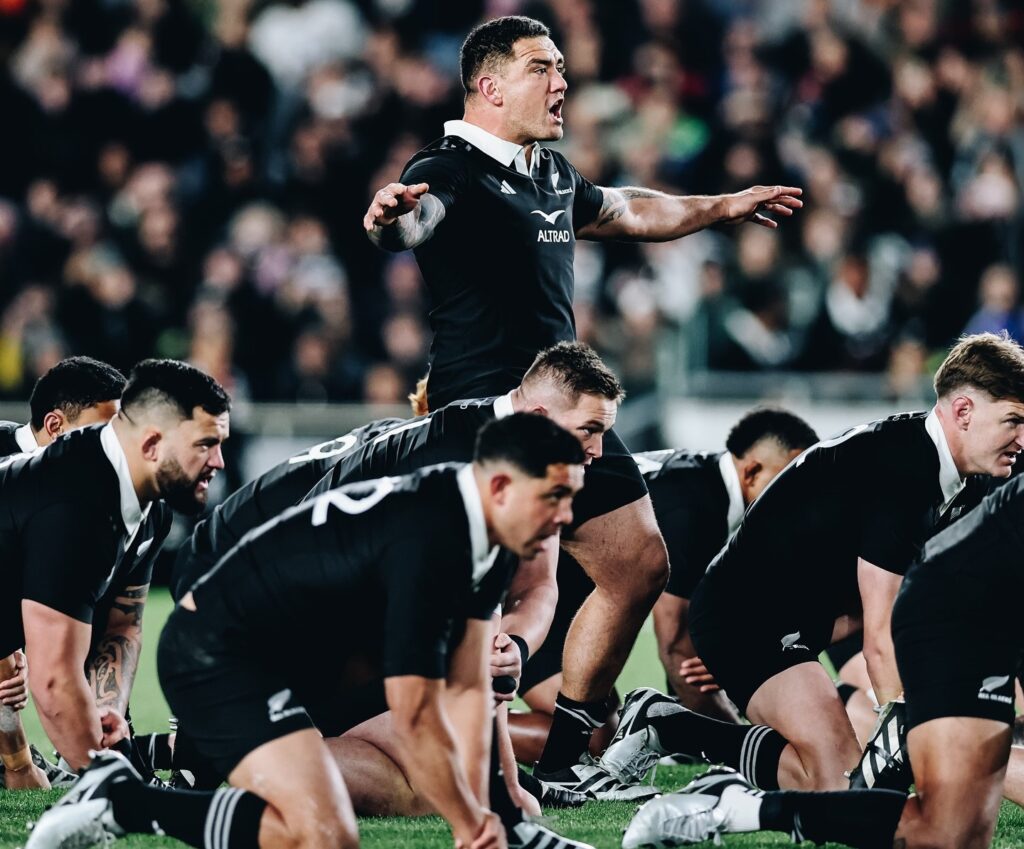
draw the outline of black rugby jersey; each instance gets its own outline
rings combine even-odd
[[[811,612],[825,621],[860,609],[857,579],[858,556],[886,571],[904,575],[928,538],[978,503],[987,489],[986,478],[972,477],[943,514],[939,515],[944,499],[939,480],[940,463],[936,446],[926,430],[926,413],[908,413],[853,428],[842,436],[815,444],[775,478],[749,508],[740,527],[710,566],[702,584],[702,604],[691,606],[692,627],[712,627],[718,605],[750,611]]]
[[[729,533],[729,498],[719,465],[723,453],[694,452],[670,450],[635,453],[634,458],[648,485],[659,527],[667,547],[671,572],[665,592],[687,599],[710,563],[727,541]]]
[[[315,495],[344,484],[389,475],[405,474],[428,465],[445,462],[469,462],[473,456],[477,431],[489,420],[513,413],[511,400],[506,396],[456,401],[426,416],[406,420],[366,441],[340,458],[331,470],[310,492]],[[614,456],[606,448],[605,455],[586,468],[584,488],[574,500],[572,524],[565,530],[571,531],[591,519],[633,502],[647,494],[647,489],[633,462],[622,448],[622,456]],[[614,434],[604,436],[606,445],[614,438]]]
[[[34,436],[32,447],[20,445],[16,433],[24,426],[17,423],[8,421],[0,421],[0,457],[6,457],[34,450],[39,446],[34,443]]]
[[[177,600],[233,546],[248,532],[299,502],[322,477],[341,459],[362,449],[378,435],[404,421],[397,418],[386,418],[371,422],[344,435],[312,447],[283,461],[233,493],[196,525],[190,539],[179,548],[170,583],[172,595]]]
[[[924,547],[920,565],[915,565],[914,572],[930,568],[935,562],[948,563],[953,570],[961,572],[964,577],[1013,574],[1015,583],[1024,585],[1024,571],[1019,567],[1020,554],[1024,553],[1024,475],[1016,474],[1005,480],[1002,486],[992,487],[979,505],[961,519],[930,538]],[[977,556],[979,547],[987,544],[1000,548],[1004,556],[992,557]],[[1005,551],[1018,551],[1017,558],[1007,559]]]
[[[92,623],[94,612],[126,587],[149,584],[154,562],[172,523],[170,509],[161,501],[152,502],[133,535],[128,533],[122,508],[121,481],[102,445],[102,434],[109,425],[97,425],[68,432],[39,453],[11,458],[0,467],[0,578],[6,591],[0,596],[0,656],[5,656],[24,643],[20,601],[33,600],[85,623]]]
[[[297,638],[308,646],[331,646],[329,654],[352,683],[405,674],[437,678],[445,676],[453,629],[467,618],[488,619],[500,603],[516,561],[488,545],[483,515],[470,465],[446,464],[399,477],[368,481],[335,489],[289,510],[254,531],[196,583],[192,590],[202,627],[216,633],[226,652],[258,657],[295,656]]]
[[[539,351],[557,342],[575,339],[573,305],[575,231],[597,218],[604,199],[601,190],[580,175],[561,153],[538,147],[531,176],[506,167],[459,136],[449,135],[428,145],[411,159],[400,178],[404,184],[429,183],[429,193],[442,201],[447,213],[431,237],[414,251],[431,298],[430,322],[434,334],[430,354],[429,398],[432,407],[439,407],[456,399],[500,393],[515,387]]]

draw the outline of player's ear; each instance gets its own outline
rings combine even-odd
[[[951,405],[954,416],[954,420],[958,428],[965,430],[969,425],[974,405],[973,399],[966,395],[958,395],[953,400]]]
[[[763,465],[756,458],[745,461],[742,469],[741,480],[745,489],[752,487],[758,476],[763,469]]]
[[[140,446],[141,455],[148,461],[155,462],[159,461],[159,445],[163,436],[162,432],[157,428],[150,426],[144,432]]]
[[[62,411],[58,410],[52,410],[45,415],[43,421],[43,430],[51,440],[57,437],[67,429],[68,423]]]
[[[492,500],[499,505],[505,503],[512,480],[511,476],[503,472],[497,472],[490,477],[489,482],[489,489]]]
[[[503,98],[498,81],[495,77],[487,75],[483,75],[477,79],[477,90],[486,101],[495,106],[501,106],[503,102]]]

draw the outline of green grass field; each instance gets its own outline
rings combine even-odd
[[[168,710],[156,681],[155,664],[156,637],[170,609],[170,599],[164,590],[154,591],[147,608],[145,645],[132,705],[135,727],[140,731],[163,730],[167,727]],[[636,806],[627,803],[594,803],[578,810],[550,813],[550,825],[564,835],[589,842],[599,849],[618,849],[621,836]],[[440,818],[362,819],[360,825],[363,846],[369,849],[448,849],[452,846],[450,834]],[[12,794],[0,790],[0,849],[12,849],[24,845],[27,822],[36,818],[60,795],[58,791]],[[663,676],[654,651],[653,634],[646,628],[620,680],[622,693],[641,685],[663,687]],[[1005,802],[993,846],[1002,849],[1024,846],[1024,810]],[[659,786],[666,790],[676,789],[686,783],[699,769],[692,767],[659,768],[657,779]],[[726,845],[747,848],[791,845],[784,836],[750,835],[726,838]],[[125,849],[154,849],[181,845],[173,839],[135,836],[118,842]],[[32,710],[24,714],[30,738],[46,753],[51,750]]]

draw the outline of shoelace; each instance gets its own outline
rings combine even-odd
[[[660,759],[661,755],[649,749],[645,748],[638,751],[624,764],[620,774],[627,782],[638,783],[643,780]],[[650,783],[654,785],[655,774],[651,773]]]
[[[663,826],[665,837],[672,840],[678,840],[683,843],[695,843],[711,838],[716,846],[720,846],[722,842],[720,829],[724,821],[724,815],[715,808],[709,808],[701,811],[667,820]]]

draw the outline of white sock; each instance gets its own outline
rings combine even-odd
[[[721,795],[721,806],[727,813],[727,831],[734,833],[759,831],[761,827],[759,814],[762,801],[761,795],[756,795],[738,785],[733,785],[726,788]]]

